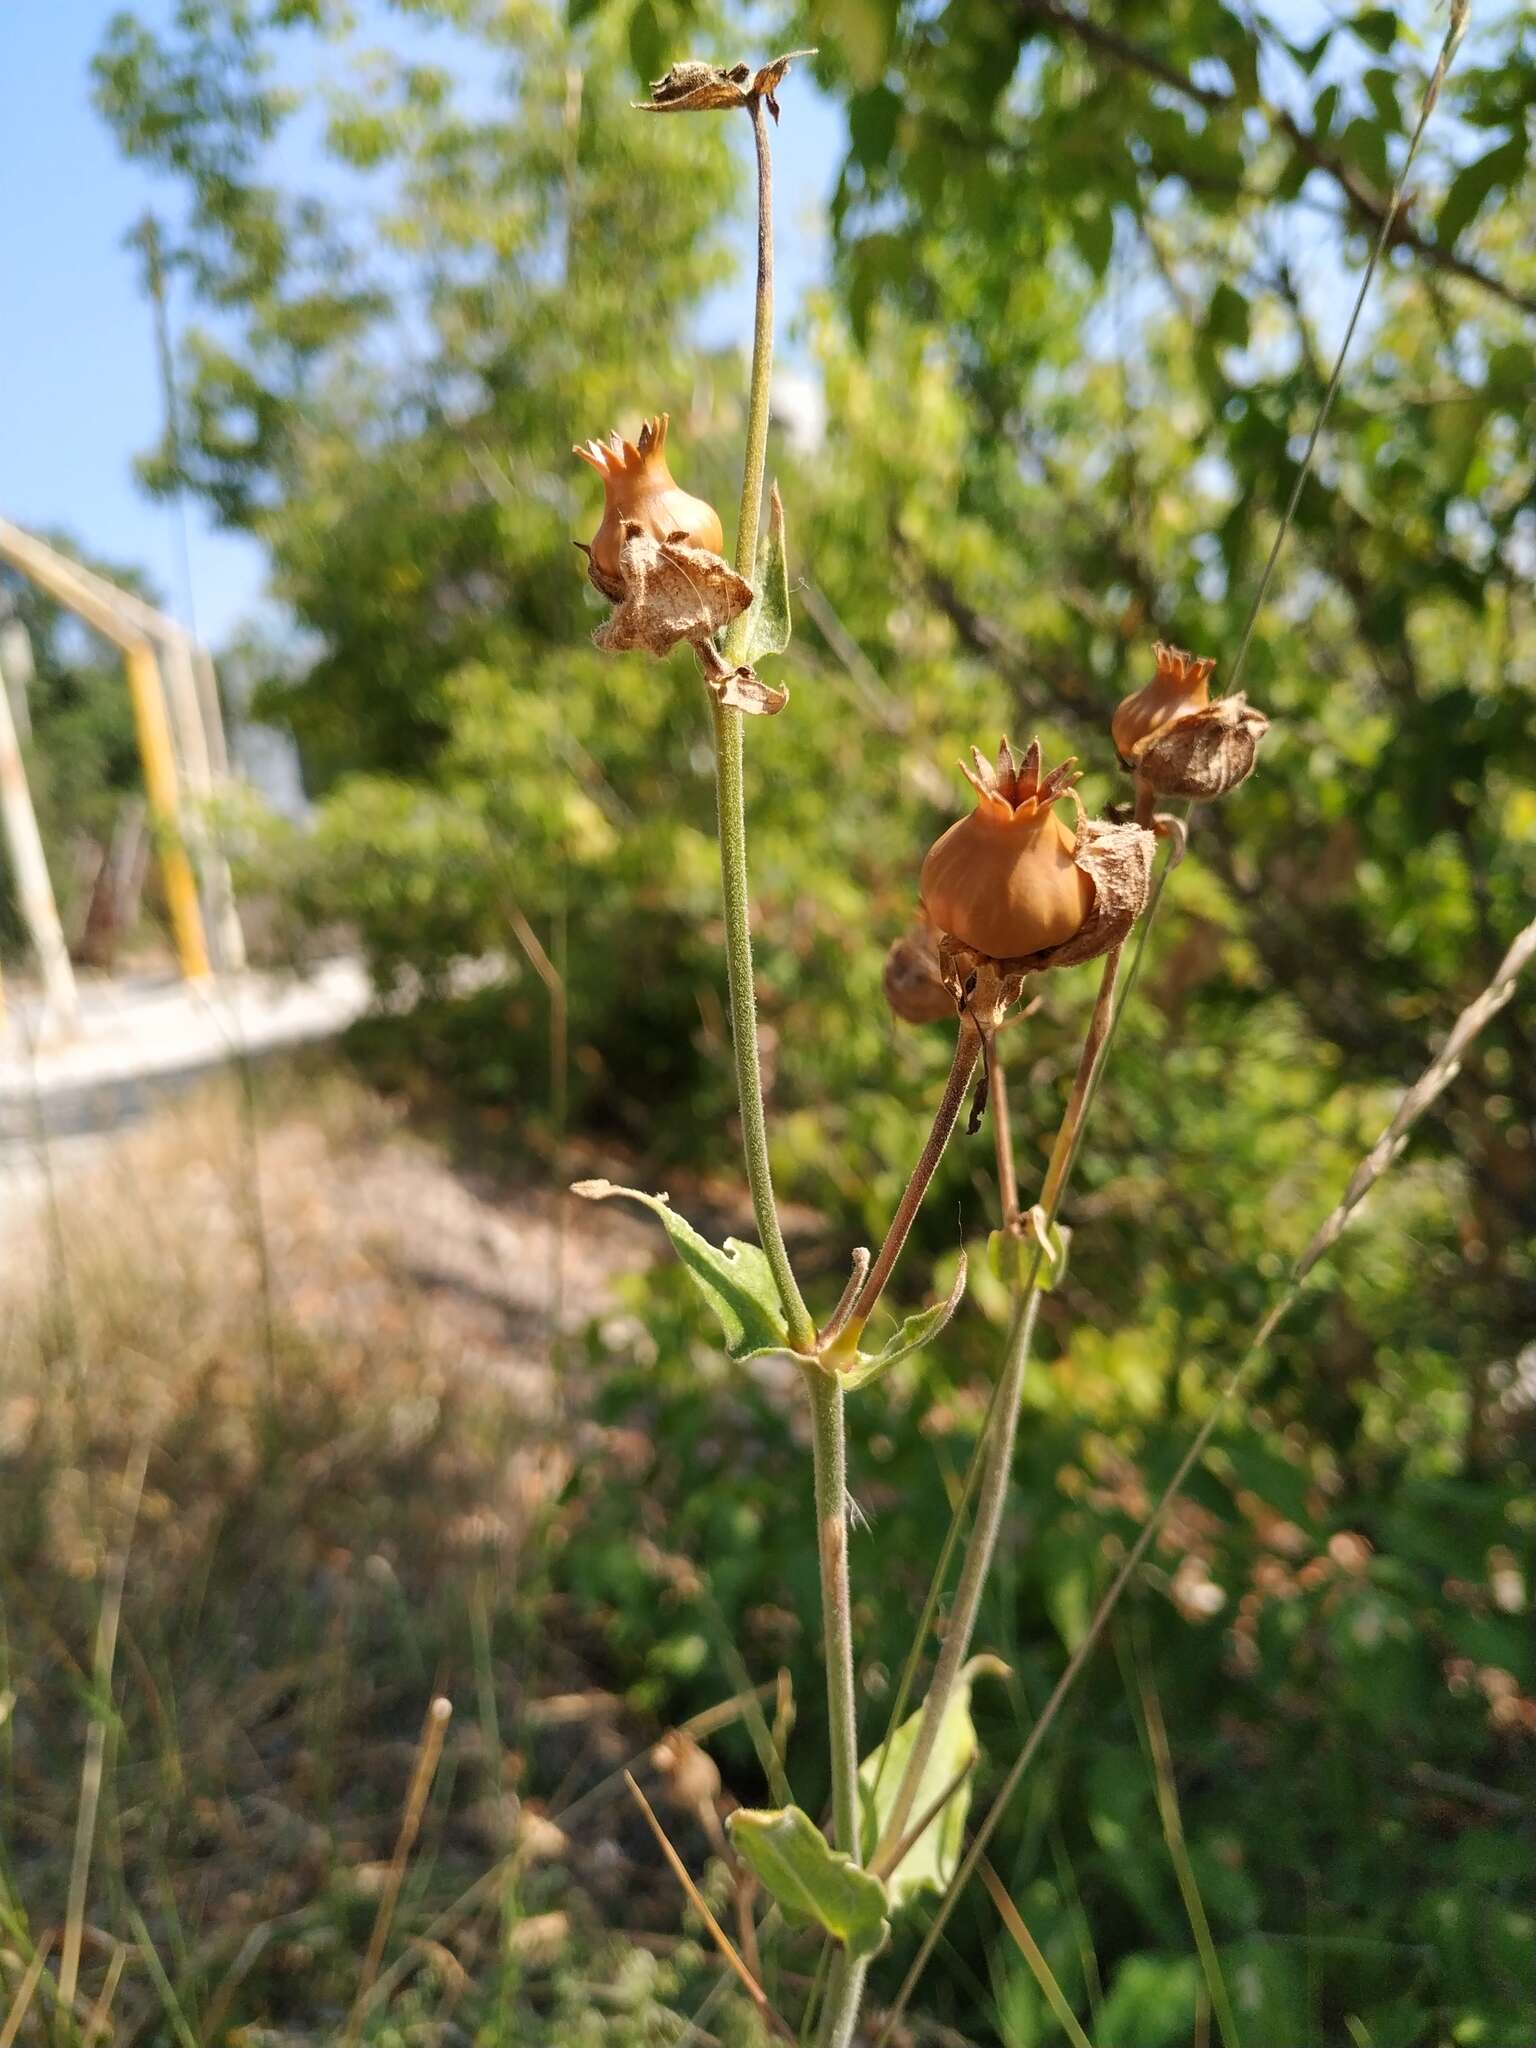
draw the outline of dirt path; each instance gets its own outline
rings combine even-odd
[[[61,1261],[91,1284],[105,1261],[157,1276],[180,1298],[209,1298],[202,1318],[222,1317],[227,1335],[248,1335],[269,1289],[277,1318],[325,1345],[376,1356],[383,1350],[496,1377],[537,1410],[549,1400],[551,1332],[576,1329],[613,1302],[616,1277],[647,1265],[657,1254],[655,1235],[616,1205],[594,1206],[534,1184],[499,1185],[461,1170],[376,1097],[340,1076],[299,1089],[264,1070],[258,1088],[254,1141],[234,1073],[221,1073],[150,1105],[124,1128],[15,1139],[0,1152],[0,1214],[4,1247],[0,1295],[35,1287],[42,1263]],[[61,1228],[53,1240],[47,1211],[51,1179]]]

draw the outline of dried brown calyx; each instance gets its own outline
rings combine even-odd
[[[647,420],[634,443],[612,434],[606,444],[593,441],[572,451],[604,480],[604,515],[591,544],[577,543],[587,555],[589,580],[617,609],[592,637],[606,651],[644,651],[660,658],[683,640],[701,649],[752,602],[752,587],[723,560],[723,527],[713,507],[678,487],[666,459],[668,415]]]
[[[1215,661],[1197,658],[1162,643],[1155,644],[1157,667],[1152,682],[1122,700],[1111,726],[1117,752],[1144,788],[1156,796],[1211,800],[1225,794],[1252,774],[1259,745],[1270,721],[1240,693],[1211,702],[1208,688]]]
[[[651,84],[649,101],[636,104],[638,110],[662,113],[717,111],[749,106],[755,98],[761,98],[776,121],[780,117],[776,93],[794,58],[816,55],[815,49],[803,49],[779,55],[754,72],[744,61],[725,68],[700,60],[686,60],[673,64],[664,76]]]
[[[1098,957],[1122,940],[1147,902],[1155,837],[1140,825],[1086,818],[1075,795],[1076,776],[1070,761],[1043,777],[1038,741],[1019,762],[1005,739],[994,771],[976,755],[976,771],[965,770],[979,796],[976,810],[944,834],[925,859],[921,883],[923,915],[942,933],[938,948],[941,974],[957,1005],[989,1030],[1018,995],[1025,975]],[[1055,807],[1069,797],[1078,815],[1073,831]]]

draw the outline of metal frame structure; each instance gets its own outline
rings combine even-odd
[[[227,748],[211,658],[173,618],[79,564],[8,520],[0,519],[0,558],[122,651],[163,883],[181,970],[188,981],[206,980],[212,972],[207,933],[211,927],[218,968],[237,972],[245,965],[245,950],[227,861],[212,829],[210,810],[228,776]],[[0,813],[17,878],[18,898],[42,967],[49,1006],[61,1027],[70,1029],[79,1011],[73,981],[8,704],[0,714]]]

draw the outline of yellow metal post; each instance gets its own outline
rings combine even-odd
[[[176,769],[159,668],[151,642],[134,639],[123,648],[147,796],[174,936],[183,974],[189,981],[209,978],[210,966],[196,884],[181,833]]]

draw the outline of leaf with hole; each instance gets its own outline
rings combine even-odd
[[[771,486],[769,521],[759,545],[755,570],[755,595],[747,615],[746,660],[750,665],[765,655],[781,655],[789,644],[792,628],[786,558],[784,509],[776,482]]]
[[[845,1390],[856,1390],[880,1378],[898,1362],[922,1348],[947,1325],[963,1297],[967,1276],[967,1258],[962,1251],[954,1283],[946,1298],[906,1318],[882,1348],[876,1353],[855,1352],[848,1368],[838,1372]]]
[[[971,1658],[958,1675],[910,1810],[908,1825],[918,1824],[950,1785],[956,1788],[887,1876],[886,1888],[892,1910],[897,1910],[926,1890],[945,1892],[959,1863],[971,1796],[971,1775],[980,1752],[970,1710],[973,1680],[980,1674],[1008,1677],[1008,1667],[992,1656],[983,1655]],[[861,1839],[866,1857],[872,1856],[890,1818],[907,1763],[912,1754],[922,1716],[921,1708],[900,1725],[889,1739],[860,1763]]]
[[[879,1951],[888,1934],[886,1889],[876,1877],[854,1865],[846,1853],[833,1849],[808,1815],[800,1808],[793,1806],[771,1810],[737,1810],[727,1822],[733,1846],[781,1907],[787,1919],[818,1924],[855,1957],[868,1957]]]
[[[573,1192],[589,1200],[624,1198],[648,1208],[659,1217],[686,1271],[721,1323],[730,1357],[738,1361],[791,1350],[781,1304],[766,1256],[759,1247],[728,1237],[722,1247],[715,1247],[673,1209],[667,1197],[616,1185],[604,1178],[573,1183]]]

